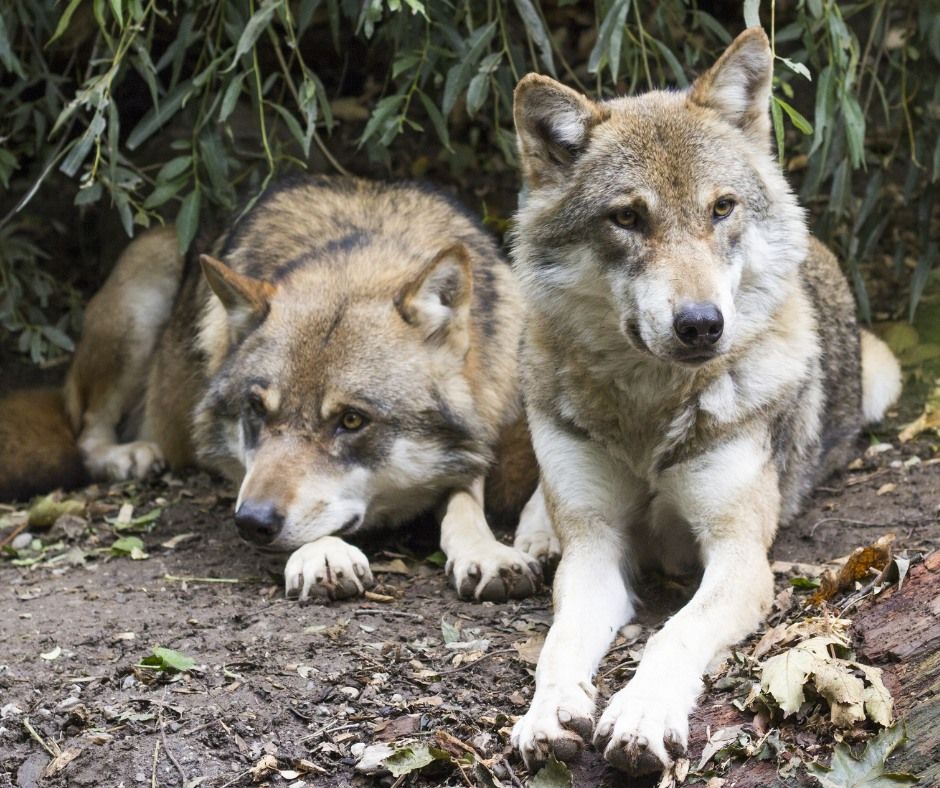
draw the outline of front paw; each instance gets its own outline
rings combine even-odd
[[[686,752],[688,737],[688,717],[695,703],[666,682],[654,690],[643,688],[634,681],[612,697],[598,724],[594,738],[595,747],[611,765],[634,776],[661,771],[672,766],[676,759]]]
[[[342,599],[360,595],[375,584],[366,556],[357,548],[336,537],[326,536],[299,548],[290,556],[285,569],[286,592],[288,596],[299,592],[299,601],[304,601],[310,596],[321,599]]]
[[[518,534],[514,541],[515,548],[533,557],[544,566],[551,567],[557,564],[561,554],[560,542],[551,527],[547,529]]]
[[[571,686],[549,686],[537,689],[531,706],[527,712],[514,726],[511,736],[512,745],[522,756],[530,773],[535,773],[552,755],[559,760],[570,761],[580,753],[584,746],[584,742],[590,738],[593,727],[594,699],[595,690],[590,684],[576,684]]]
[[[448,558],[446,570],[459,596],[464,599],[499,602],[531,596],[542,588],[541,568],[536,560],[512,547],[490,540],[459,555]]]

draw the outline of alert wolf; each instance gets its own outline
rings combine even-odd
[[[65,384],[65,407],[88,471],[97,478],[141,477],[164,464],[177,468],[196,463],[223,472],[239,486],[234,519],[243,538],[267,549],[292,551],[285,572],[288,593],[342,597],[360,593],[373,582],[367,558],[341,536],[401,522],[435,508],[441,516],[441,543],[455,587],[464,598],[501,599],[531,594],[540,584],[540,568],[533,556],[495,540],[484,514],[484,483],[489,473],[488,505],[503,510],[517,509],[536,482],[519,396],[517,356],[523,314],[517,284],[491,238],[447,198],[421,185],[386,185],[355,179],[295,178],[270,189],[197,263],[179,257],[172,227],[148,232],[131,244],[87,310],[84,330]]]
[[[523,391],[548,510],[563,547],[554,585],[555,618],[538,663],[534,701],[513,730],[513,741],[531,768],[553,755],[569,760],[589,737],[610,763],[629,772],[649,772],[668,766],[687,745],[688,722],[706,667],[720,652],[755,629],[773,598],[773,579],[766,554],[779,524],[792,518],[813,482],[843,459],[864,421],[879,419],[900,392],[899,366],[884,344],[857,328],[852,298],[836,260],[806,229],[804,217],[770,150],[771,51],[763,31],[750,28],[687,91],[658,91],[598,103],[544,76],[528,75],[516,87],[514,111],[525,187],[512,254],[529,308],[522,357]],[[693,597],[650,639],[633,680],[611,698],[596,724],[593,674],[617,630],[634,616],[636,579],[646,566],[680,574],[698,568],[702,579]]]

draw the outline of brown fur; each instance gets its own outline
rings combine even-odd
[[[68,488],[87,484],[89,477],[76,443],[76,436],[66,414],[61,390],[51,388],[16,392],[0,400],[0,500],[24,500],[34,495],[60,487]]]

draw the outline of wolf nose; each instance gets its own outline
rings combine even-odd
[[[259,545],[268,545],[276,538],[284,523],[284,517],[271,502],[264,502],[244,501],[235,513],[235,521],[240,536],[247,541]]]
[[[676,315],[674,321],[674,331],[681,342],[685,345],[691,347],[704,347],[716,343],[723,333],[723,317],[721,311],[712,303],[699,303],[685,306]]]

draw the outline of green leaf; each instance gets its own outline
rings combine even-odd
[[[265,0],[261,7],[253,14],[244,28],[239,38],[231,65],[223,71],[231,71],[241,57],[253,48],[258,38],[268,26],[274,13],[282,4],[284,0]]]
[[[572,776],[566,764],[557,760],[552,756],[543,768],[539,771],[528,781],[527,788],[571,788],[572,784]]]
[[[813,134],[813,127],[802,114],[788,103],[777,97],[773,97],[773,100],[789,117],[794,126],[803,133],[809,135]]]
[[[620,64],[620,56],[625,22],[630,6],[630,0],[615,0],[603,20],[599,29],[597,40],[589,56],[588,63],[588,71],[596,74],[606,61],[609,65],[612,81],[617,81]]]
[[[444,567],[447,561],[446,556],[442,551],[438,550],[428,556],[424,559],[426,562],[439,567]]]
[[[866,125],[858,100],[854,94],[848,94],[843,97],[842,106],[843,117],[845,121],[847,143],[853,168],[861,166],[865,160],[864,144]]]
[[[384,127],[385,122],[395,115],[405,100],[405,95],[401,94],[396,94],[385,97],[378,102],[360,138],[360,144],[366,141],[374,135],[379,129]]]
[[[479,28],[472,34],[467,51],[459,56],[459,62],[449,69],[446,77],[442,105],[442,111],[445,116],[449,114],[455,105],[459,97],[466,88],[477,65],[497,28],[497,23],[495,20]]]
[[[63,35],[69,24],[72,17],[80,4],[81,0],[71,0],[60,18],[53,35],[47,43],[47,47]]]
[[[522,19],[528,34],[534,41],[538,49],[542,62],[552,76],[557,76],[554,63],[550,36],[532,0],[514,0],[517,11]]]
[[[837,744],[834,750],[830,767],[825,767],[818,763],[807,764],[807,771],[826,788],[895,788],[899,785],[909,785],[917,783],[918,779],[914,775],[899,773],[890,773],[885,770],[885,762],[889,755],[906,740],[905,731],[901,725],[883,730],[880,734],[868,742],[860,758],[856,758],[847,744],[843,743]]]
[[[200,204],[200,194],[198,189],[191,192],[183,201],[176,218],[177,237],[181,254],[185,254],[195,237],[198,227]]]
[[[14,53],[10,43],[4,19],[2,14],[0,14],[0,61],[7,70],[15,74],[21,79],[27,79],[21,63]]]
[[[234,110],[242,90],[242,84],[246,73],[238,73],[228,84],[224,92],[218,117],[219,123],[224,123],[230,116]]]
[[[171,181],[189,169],[192,163],[192,155],[185,155],[173,158],[161,167],[156,176],[156,182],[162,182]]]
[[[808,68],[805,64],[793,61],[791,59],[778,56],[778,59],[782,61],[786,66],[796,73],[806,78],[807,80],[812,81],[812,77]]]
[[[422,91],[418,91],[418,96],[430,119],[441,142],[447,150],[451,150],[449,135],[446,120],[434,102]]]
[[[442,751],[431,748],[426,745],[420,744],[398,749],[384,760],[384,764],[389,770],[393,777],[399,777],[422,769],[437,760],[451,760],[445,752],[441,758]]]
[[[177,651],[162,647],[153,647],[152,656],[145,657],[140,663],[141,666],[154,668],[165,671],[185,672],[196,666],[196,662],[189,657]]]
[[[150,110],[135,127],[128,137],[126,144],[130,150],[134,150],[151,136],[179,110],[183,104],[187,100],[193,89],[192,80],[187,80],[178,85],[166,95],[161,103]]]
[[[44,325],[39,328],[43,335],[54,345],[68,352],[73,351],[75,346],[73,340],[66,334],[57,327],[50,325]]]
[[[798,577],[792,577],[789,582],[792,587],[800,589],[817,589],[820,585],[820,581],[818,578]]]
[[[743,14],[746,28],[755,27],[760,26],[759,12],[760,0],[745,0],[743,7]]]
[[[467,91],[467,108],[468,114],[472,117],[478,112],[485,102],[489,91],[490,75],[485,73],[479,73],[472,78]]]
[[[113,555],[120,556],[128,556],[135,560],[141,560],[149,557],[144,550],[144,543],[139,537],[133,536],[126,536],[118,539],[110,545],[110,550]]]

